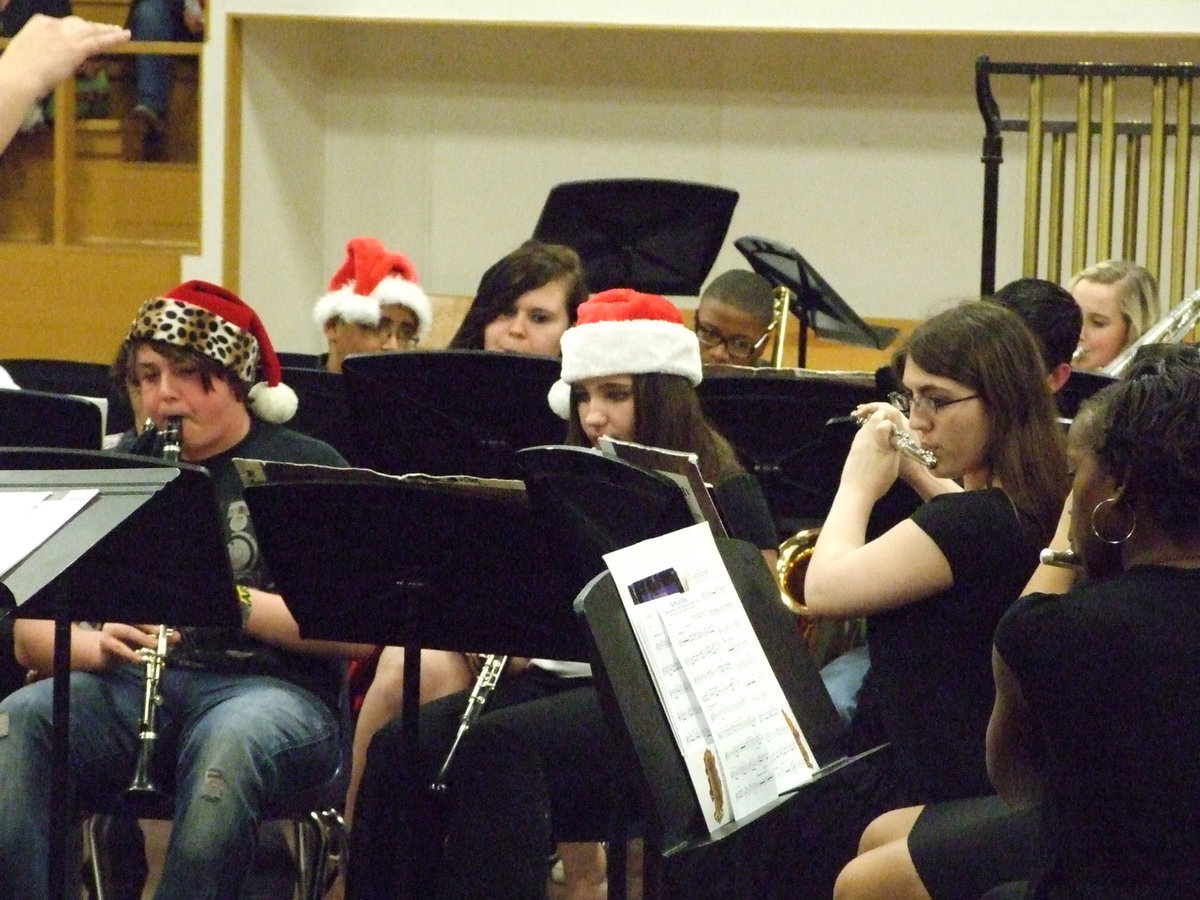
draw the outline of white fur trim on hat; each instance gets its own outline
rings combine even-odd
[[[378,325],[380,320],[380,311],[379,302],[372,297],[360,295],[353,291],[353,282],[326,294],[317,300],[313,312],[313,318],[317,325],[322,328],[335,317],[347,322],[373,327]]]
[[[681,324],[659,320],[640,319],[594,322],[573,327],[567,330],[561,340],[562,365],[560,380],[550,390],[548,399],[551,409],[562,418],[568,418],[570,409],[570,385],[587,378],[610,375],[659,373],[685,376],[694,387],[702,381],[702,368],[698,340],[693,332]]]
[[[298,398],[293,389],[282,382],[272,387],[265,382],[258,382],[250,388],[247,398],[247,405],[258,418],[271,423],[281,424],[290,420],[295,414],[298,408]]]
[[[380,305],[395,304],[403,305],[414,313],[418,321],[418,338],[423,340],[428,334],[432,326],[433,314],[430,300],[420,285],[398,276],[392,275],[382,279],[371,295]]]

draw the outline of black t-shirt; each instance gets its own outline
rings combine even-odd
[[[1033,594],[1020,599],[1003,618],[994,637],[996,650],[1016,675],[1044,744],[1044,832],[1048,847],[1048,870],[1036,896],[1104,898],[1191,898],[1200,890],[1200,854],[1196,853],[1200,824],[1200,587],[1200,571],[1140,565],[1105,583],[1079,586],[1064,596]]]
[[[1041,541],[1033,522],[1018,515],[1006,495],[996,488],[941,495],[919,507],[910,518],[933,540],[949,562],[954,582],[950,589],[867,619],[871,666],[863,690],[873,693],[882,733],[874,736],[877,741],[891,741],[898,777],[896,788],[904,802],[916,804],[992,793],[985,762],[985,735],[994,697],[991,663],[992,636],[1004,611],[1017,598],[1037,564]]]
[[[236,583],[273,592],[274,580],[265,566],[233,459],[242,458],[336,466],[346,466],[345,460],[329,445],[278,425],[252,418],[249,434],[234,447],[202,462],[212,479],[222,527]],[[289,652],[255,639],[240,629],[196,628],[184,630],[184,640],[170,651],[169,664],[176,667],[248,674],[272,675],[307,688],[336,710],[344,662]],[[122,446],[129,447],[128,435]]]

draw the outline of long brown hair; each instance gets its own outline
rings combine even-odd
[[[564,285],[569,326],[575,323],[579,306],[588,296],[583,266],[578,253],[570,247],[529,240],[494,264],[484,273],[471,306],[459,328],[448,345],[450,349],[484,350],[484,332],[487,326],[503,314],[512,312],[518,299],[526,293],[553,282],[560,282]]]
[[[955,380],[978,394],[985,405],[989,424],[985,460],[990,471],[989,480],[997,478],[1017,511],[1033,520],[1047,542],[1055,529],[1068,487],[1065,441],[1048,384],[1040,350],[1033,335],[1014,313],[994,302],[968,301],[934,316],[919,325],[893,360],[893,368],[899,378],[909,358],[928,373]]]
[[[695,390],[686,377],[672,374],[647,373],[632,375],[635,417],[635,441],[642,444],[696,454],[702,475],[707,482],[714,485],[744,469],[728,441],[708,423],[703,414]],[[572,403],[568,419],[567,444],[588,447],[589,442],[580,422],[577,404]]]

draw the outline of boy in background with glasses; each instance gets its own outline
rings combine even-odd
[[[314,305],[314,320],[323,330],[329,351],[321,360],[322,367],[331,372],[340,373],[346,357],[352,354],[414,349],[432,327],[432,305],[419,284],[415,268],[407,257],[387,250],[381,242],[372,237],[355,237],[348,242],[346,258],[329,283],[328,290]]]
[[[775,327],[774,314],[774,297],[771,285],[765,278],[755,272],[735,269],[724,272],[710,282],[701,295],[695,318],[695,331],[700,344],[702,364],[755,366],[766,364],[760,361]]]

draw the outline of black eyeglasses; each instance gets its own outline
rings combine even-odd
[[[762,348],[774,329],[774,323],[757,339],[753,341],[743,336],[726,337],[718,330],[709,326],[697,323],[695,328],[695,332],[699,341],[703,346],[711,348],[724,345],[726,352],[731,358],[740,360],[749,358]]]
[[[923,396],[916,396],[903,392],[890,392],[887,400],[896,408],[907,416],[915,409],[931,416],[948,406],[974,399],[979,399],[978,394],[951,399]]]

